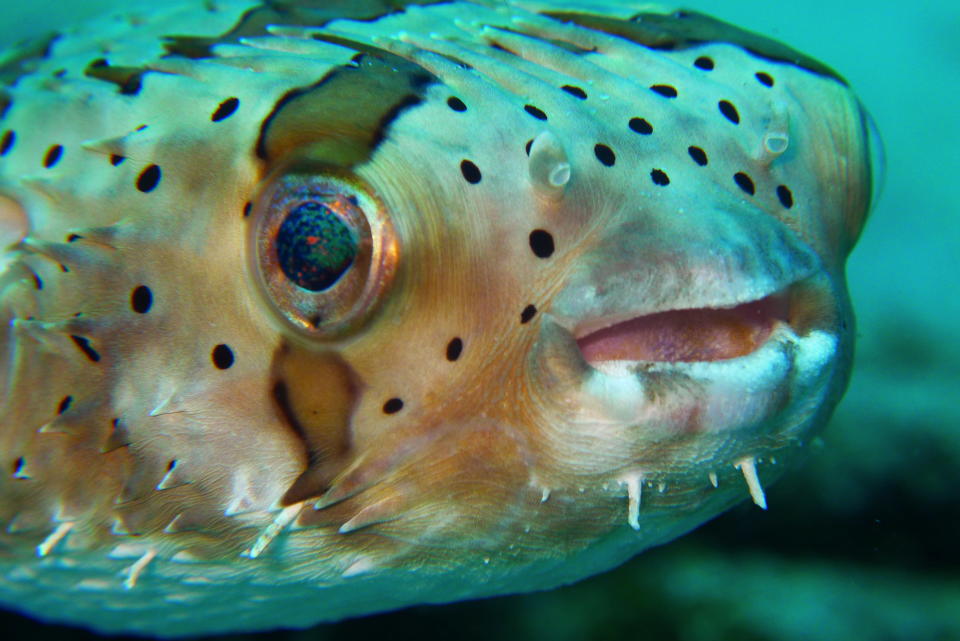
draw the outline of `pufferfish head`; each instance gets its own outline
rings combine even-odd
[[[852,357],[853,320],[842,270],[872,201],[877,137],[857,99],[835,72],[787,47],[695,13],[558,11],[538,1],[512,7],[430,2],[375,20],[365,15],[285,26],[292,14],[249,15],[224,39],[168,38],[167,53],[131,77],[132,63],[90,65],[86,74],[102,84],[142,82],[138,112],[77,113],[105,136],[66,151],[61,178],[90,224],[79,230],[49,181],[4,190],[30,223],[19,265],[45,284],[43,293],[22,283],[0,300],[16,331],[61,331],[74,361],[6,415],[42,417],[68,391],[73,402],[51,424],[70,425],[76,443],[51,450],[35,432],[4,445],[34,485],[31,518],[73,522],[68,539],[89,566],[115,573],[110,563],[136,549],[135,589],[106,593],[138,612],[138,629],[167,634],[308,623],[410,604],[545,588],[593,574],[688,531],[748,496],[765,508],[764,485],[795,461],[826,421],[846,385]],[[129,619],[90,618],[82,600],[102,596],[89,590],[72,593],[63,616],[108,629],[129,629]],[[189,594],[175,615],[167,611],[164,593]],[[8,513],[28,509],[19,485]]]
[[[477,520],[562,534],[563,546],[585,549],[626,522],[631,546],[668,539],[749,492],[763,505],[761,476],[773,479],[822,425],[845,386],[851,357],[852,319],[843,278],[843,262],[860,232],[870,199],[872,124],[841,79],[814,61],[776,50],[765,57],[735,47],[744,34],[668,56],[651,56],[641,32],[609,34],[588,17],[562,14],[570,23],[530,16],[512,19],[512,29],[480,27],[466,43],[463,24],[425,37],[409,31],[384,41],[359,24],[326,39],[369,39],[367,49],[315,88],[290,97],[264,126],[259,149],[274,170],[261,185],[246,246],[251,288],[284,340],[275,363],[279,391],[285,411],[306,435],[350,432],[338,449],[325,442],[285,497],[290,502],[320,497],[322,509],[355,509],[347,529],[367,525],[370,496],[390,508],[375,529],[427,539],[477,527]],[[715,28],[718,23],[694,14],[672,15],[674,30],[691,18]],[[537,518],[524,516],[533,495]]]

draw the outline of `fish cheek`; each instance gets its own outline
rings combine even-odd
[[[282,421],[297,437],[304,449],[306,468],[286,492],[282,500],[283,504],[288,505],[323,494],[328,488],[331,481],[346,465],[351,453],[350,419],[355,407],[359,388],[354,371],[333,351],[314,351],[285,342],[276,351],[273,359],[270,392]]]

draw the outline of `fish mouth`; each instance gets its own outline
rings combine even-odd
[[[771,338],[778,324],[790,322],[790,292],[786,290],[761,298],[729,307],[709,307],[669,310],[627,318],[574,336],[583,358],[593,367],[602,369],[604,363],[625,361],[659,363],[684,363],[721,361],[743,357],[755,352]]]

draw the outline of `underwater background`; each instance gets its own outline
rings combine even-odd
[[[856,364],[850,388],[818,446],[804,464],[768,490],[769,512],[745,503],[672,544],[646,552],[615,571],[551,592],[432,607],[419,607],[305,630],[223,637],[224,641],[317,641],[379,636],[395,640],[431,638],[464,639],[750,641],[960,641],[960,84],[960,1],[920,0],[907,4],[890,0],[807,0],[789,3],[766,0],[687,0],[683,5],[779,39],[831,65],[850,81],[874,117],[886,145],[886,178],[880,200],[849,263],[850,286],[859,323]],[[0,0],[0,46],[103,11],[128,6],[128,0]],[[0,635],[6,639],[92,640],[98,636],[84,630],[45,625],[9,612],[0,612]]]

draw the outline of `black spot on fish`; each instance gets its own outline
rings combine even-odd
[[[57,144],[50,147],[47,151],[43,161],[43,166],[46,168],[51,168],[58,164],[62,157],[63,153],[63,149],[62,145]]]
[[[734,124],[739,124],[740,118],[738,111],[733,104],[726,100],[721,100],[718,104],[718,108],[724,117]]]
[[[608,167],[612,167],[616,161],[616,157],[614,152],[609,146],[602,144],[596,144],[594,148],[595,155],[601,164]]]
[[[541,110],[535,106],[528,104],[524,106],[524,110],[529,114],[535,118],[539,120],[546,121],[548,118],[546,114]]]
[[[16,133],[12,130],[6,130],[0,140],[0,156],[6,156],[12,148],[16,140]]]
[[[235,97],[231,97],[221,102],[217,108],[211,116],[211,122],[219,122],[233,115],[237,110],[240,103],[239,99]]]
[[[772,76],[764,72],[757,72],[755,75],[756,79],[762,84],[768,87],[772,87],[774,84],[774,80]]]
[[[663,170],[659,169],[653,169],[650,173],[651,178],[654,184],[661,186],[666,186],[670,184],[670,180],[667,174]]]
[[[698,165],[703,166],[708,165],[708,160],[707,156],[705,152],[702,148],[695,146],[688,147],[688,152],[690,156]]]
[[[650,88],[651,90],[660,95],[667,98],[676,98],[678,95],[677,89],[670,85],[664,85],[652,85]]]
[[[548,258],[553,254],[555,249],[554,240],[550,233],[541,229],[537,229],[529,234],[529,244],[534,254],[540,258]]]
[[[454,111],[459,112],[463,112],[467,111],[467,107],[463,101],[457,97],[452,96],[447,99],[447,106]]]
[[[463,343],[462,338],[456,337],[448,343],[446,350],[446,356],[447,360],[452,362],[458,360],[463,350]]]
[[[792,208],[794,201],[791,190],[786,185],[779,185],[776,190],[778,198],[783,206],[788,209]]]
[[[218,344],[213,350],[211,354],[212,361],[215,367],[221,370],[229,369],[234,363],[235,359],[234,354],[231,348],[225,344]]]
[[[755,186],[753,181],[750,176],[743,172],[737,172],[734,176],[734,180],[740,189],[751,196],[755,194]]]
[[[153,299],[152,293],[149,287],[141,285],[134,289],[131,295],[131,308],[136,312],[140,314],[146,314],[150,309],[152,305]]]
[[[520,320],[521,324],[525,324],[529,322],[535,316],[537,312],[537,308],[533,305],[529,304],[522,310]]]
[[[160,182],[162,174],[161,168],[155,164],[151,164],[142,171],[138,177],[136,182],[136,186],[138,190],[144,193],[148,193],[154,190]]]
[[[75,335],[71,335],[70,337],[76,345],[90,361],[95,363],[101,360],[100,354],[92,348],[88,339],[87,338]]]
[[[384,403],[382,410],[385,414],[394,414],[402,410],[404,406],[404,402],[399,398],[391,398]]]
[[[569,85],[565,85],[560,88],[569,94],[574,96],[582,100],[587,99],[587,95],[585,91],[581,88],[577,86]]]
[[[713,61],[710,57],[702,56],[695,59],[694,66],[702,70],[708,71],[713,70],[715,66]]]
[[[471,184],[476,184],[480,182],[482,178],[482,175],[478,167],[471,161],[466,159],[462,161],[460,166],[463,177]]]
[[[642,135],[649,135],[653,133],[653,127],[646,119],[635,117],[636,118],[631,118],[628,124],[630,129],[635,132]]]

